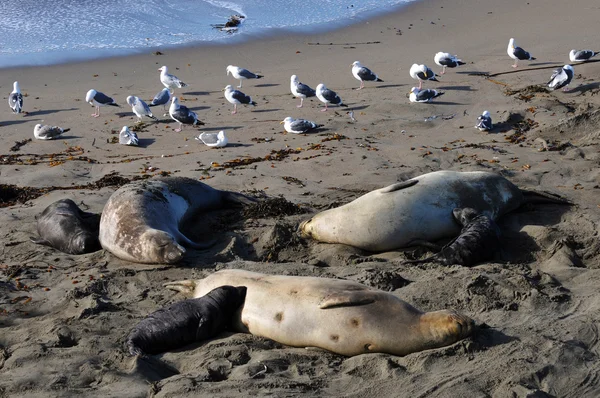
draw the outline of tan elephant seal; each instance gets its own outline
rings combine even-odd
[[[470,335],[474,329],[474,321],[466,316],[447,310],[424,313],[390,293],[370,288],[356,282],[329,278],[269,275],[241,270],[221,270],[203,279],[176,282],[165,284],[169,288],[183,292],[194,297],[202,297],[216,287],[229,285],[247,287],[245,302],[235,315],[232,324],[234,330],[268,338],[287,345],[299,347],[319,347],[340,354],[348,356],[377,352],[402,355],[451,344]]]
[[[237,204],[250,202],[250,199],[241,194],[215,189],[194,179],[179,177],[166,177],[134,182],[123,186],[113,193],[106,204],[101,216],[99,237],[102,247],[121,259],[138,263],[161,264],[172,264],[181,260],[186,251],[184,246],[199,249],[207,248],[215,242],[196,243],[192,241],[180,231],[180,225],[186,220],[202,211],[218,209],[229,203]]]
[[[438,171],[425,174],[403,182],[370,192],[345,205],[319,213],[299,225],[299,232],[301,236],[328,243],[340,243],[371,251],[381,252],[410,246],[424,241],[431,242],[458,235],[461,227],[454,221],[452,212],[456,208],[471,208],[493,220],[527,202],[569,203],[563,199],[547,194],[523,191],[501,175],[491,172],[472,172]]]

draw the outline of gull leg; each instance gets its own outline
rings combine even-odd
[[[329,104],[325,103],[325,108],[321,109],[321,112],[324,112],[328,110],[328,105]]]
[[[234,111],[233,109],[232,114],[236,114],[237,112],[237,104],[234,104]]]
[[[97,118],[98,117],[100,116],[99,105],[98,107],[97,105],[96,110],[94,114],[92,114],[92,116]]]
[[[361,79],[361,82],[360,87],[355,90],[360,90],[364,88],[364,83]]]
[[[179,126],[179,128],[174,130],[176,132],[181,132],[183,128],[183,124],[181,123],[179,123],[180,128]]]
[[[297,105],[297,108],[299,108],[303,107],[303,99],[305,98],[300,98],[300,105]]]
[[[515,62],[512,66],[513,68],[517,68],[518,66],[518,60],[515,60]]]
[[[422,82],[423,81],[419,80],[419,87],[418,87],[420,91],[422,88]]]
[[[240,85],[236,86],[239,88],[242,88],[242,79],[240,79]]]
[[[442,70],[440,74],[441,75],[445,74],[445,72],[446,66],[442,66]]]

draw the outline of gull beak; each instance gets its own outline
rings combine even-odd
[[[286,122],[282,121],[281,120],[280,124],[284,124]]]

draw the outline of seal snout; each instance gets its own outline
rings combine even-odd
[[[303,238],[307,238],[311,236],[309,225],[312,220],[312,218],[311,218],[300,223],[296,231],[297,235],[298,235]]]

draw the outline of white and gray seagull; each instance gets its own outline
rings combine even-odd
[[[13,89],[8,98],[8,102],[11,109],[13,113],[21,113],[23,105],[23,98],[18,81],[13,82]]]
[[[138,122],[142,122],[142,118],[145,116],[150,118],[158,122],[158,120],[152,113],[149,107],[143,100],[136,96],[128,96],[126,100],[127,102],[132,108],[133,113],[138,117]]]
[[[327,88],[322,82],[316,87],[316,95],[319,100],[325,104],[325,108],[321,109],[321,112],[325,112],[328,108],[328,104],[337,105],[344,107],[347,107],[347,105],[343,104],[342,99],[338,96],[336,92]]]
[[[167,106],[171,104],[170,103],[172,96],[171,92],[168,88],[164,88],[158,93],[155,96],[149,105],[150,107],[162,105],[164,110],[167,111]]]
[[[237,88],[242,88],[242,80],[253,79],[259,79],[264,76],[253,73],[244,68],[241,68],[237,66],[229,65],[226,69],[227,75],[231,74],[235,79],[240,79],[240,84]]]
[[[168,73],[168,69],[167,66],[163,66],[157,70],[161,71],[160,78],[161,83],[167,88],[170,89],[181,88],[189,86],[177,77]]]
[[[351,64],[352,68],[352,73],[355,78],[360,81],[360,87],[356,90],[361,90],[364,86],[364,81],[369,81],[384,82],[379,77],[368,68],[363,66],[359,61],[355,61]]]
[[[225,132],[222,130],[217,133],[209,132],[203,132],[194,138],[199,141],[200,141],[206,145],[206,146],[219,148],[227,146],[228,142],[228,138],[226,137]]]
[[[227,85],[223,90],[226,99],[232,104],[234,104],[234,110],[230,113],[235,114],[237,113],[237,105],[239,104],[257,106],[256,102],[253,101],[251,97],[238,90],[235,90],[231,85]]]
[[[318,124],[314,122],[308,120],[302,119],[295,119],[291,117],[287,117],[279,123],[284,125],[284,129],[289,133],[298,134],[302,134],[310,132],[324,126],[322,124]]]
[[[518,65],[518,60],[536,60],[536,58],[522,48],[517,46],[515,46],[515,42],[514,38],[510,38],[507,49],[507,53],[511,58],[515,60],[514,64],[511,66],[515,69]]]
[[[454,68],[458,66],[465,65],[465,63],[456,56],[446,52],[437,52],[434,57],[434,62],[438,65],[442,67],[441,75],[445,74],[446,68]]]
[[[139,144],[139,139],[136,133],[131,131],[128,127],[129,126],[123,126],[123,127],[119,134],[119,144],[131,146],[138,146]]]
[[[477,118],[478,122],[474,127],[479,129],[481,131],[488,131],[492,129],[493,127],[491,116],[489,111],[486,110]]]
[[[430,102],[435,98],[445,94],[443,92],[439,92],[433,89],[420,89],[416,87],[413,87],[410,92],[409,100],[412,102],[426,103]]]
[[[53,126],[38,124],[36,124],[34,128],[34,138],[42,140],[52,140],[60,137],[64,133],[70,131],[70,128],[64,129],[57,126]]]
[[[438,82],[435,74],[430,68],[423,64],[418,64],[414,63],[411,67],[409,71],[410,76],[414,79],[419,81],[419,89],[422,89],[422,85],[423,81],[429,80]]]
[[[560,69],[554,71],[548,83],[548,87],[554,90],[558,89],[563,88],[563,91],[568,91],[568,86],[572,80],[574,76],[574,68],[570,65],[565,65]]]
[[[93,89],[91,89],[87,92],[85,100],[90,104],[96,107],[96,110],[94,114],[91,115],[94,117],[100,117],[100,106],[114,106],[119,107],[119,105],[115,102],[113,98],[109,97],[101,92],[97,91]]]
[[[296,106],[300,109],[303,105],[303,99],[316,96],[316,91],[307,85],[299,82],[297,75],[292,75],[290,81],[290,88],[293,95],[301,100],[299,105]]]
[[[179,133],[183,128],[183,124],[196,125],[204,125],[204,123],[198,119],[197,114],[186,107],[179,104],[179,99],[174,95],[169,110],[169,114],[172,119],[179,123],[179,128],[174,130]]]
[[[569,54],[569,58],[571,62],[582,62],[589,61],[592,57],[596,56],[600,52],[589,50],[578,50],[572,49]]]

